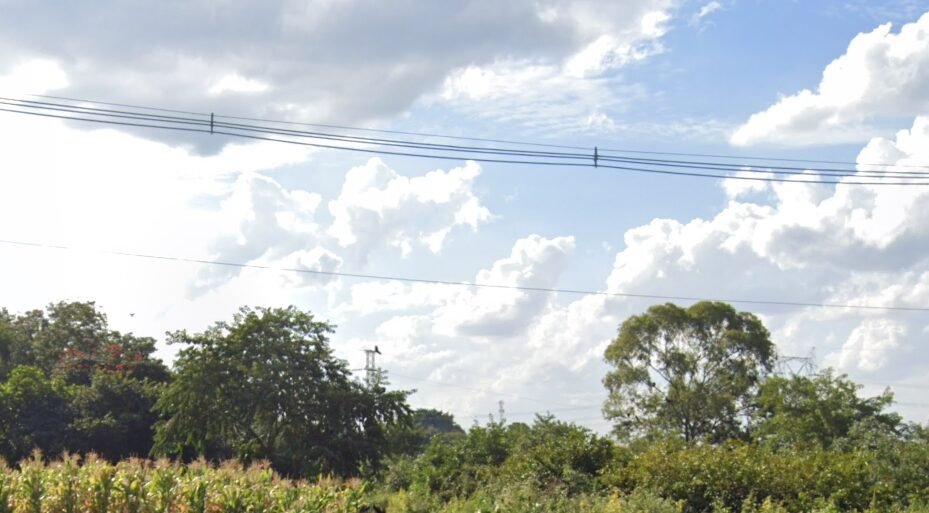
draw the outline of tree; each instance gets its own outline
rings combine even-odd
[[[438,435],[464,435],[464,430],[455,421],[453,415],[436,409],[425,409],[421,408],[413,411],[412,422],[414,426],[422,431],[427,440]]]
[[[40,368],[28,366],[20,366],[13,369],[6,383],[0,384],[0,454],[10,463],[15,463],[29,455],[35,449],[40,449],[43,453],[56,456],[67,449],[72,440],[69,426],[73,418],[73,412],[69,405],[69,395],[63,383],[59,380],[53,381],[48,379]]]
[[[15,316],[0,309],[0,379],[9,378],[4,387],[5,419],[3,423],[8,445],[4,452],[10,458],[19,458],[36,447],[53,456],[63,450],[83,453],[94,451],[114,461],[132,455],[147,456],[153,443],[153,424],[158,418],[151,410],[160,386],[171,378],[167,367],[153,356],[155,345],[154,339],[109,330],[105,316],[93,302],[60,302],[49,305],[46,310],[34,310]]]
[[[425,409],[421,408],[413,411],[410,425],[400,427],[391,431],[390,436],[393,452],[408,455],[417,455],[422,453],[434,437],[444,441],[449,441],[455,438],[464,436],[465,432],[455,421],[453,415],[436,409]]]
[[[93,452],[113,462],[130,457],[145,457],[150,454],[154,441],[154,428],[159,416],[152,410],[164,385],[156,381],[135,379],[127,372],[99,369],[94,372],[89,386],[72,386],[73,406],[75,418],[72,424],[75,442],[69,451],[83,453]]]
[[[12,326],[13,317],[4,309],[0,309],[0,380],[5,380],[14,366],[12,359],[15,347],[17,343],[16,336]]]
[[[755,439],[774,446],[806,447],[811,445],[830,449],[837,441],[851,438],[864,439],[884,435],[895,435],[902,428],[902,421],[899,415],[883,411],[893,403],[893,394],[889,391],[872,398],[859,398],[858,393],[861,386],[851,381],[844,375],[835,376],[830,369],[816,376],[769,377],[760,387],[752,417],[752,434]]]
[[[138,337],[109,329],[105,314],[99,310],[94,302],[61,302],[48,305],[46,311],[33,310],[15,317],[7,315],[9,321],[4,323],[4,315],[0,315],[0,340],[4,337],[4,324],[9,327],[8,360],[10,366],[31,365],[39,367],[49,376],[60,376],[69,384],[89,385],[94,371],[100,369],[126,371],[132,378],[163,382],[169,379],[169,372],[162,362],[154,357],[155,341],[148,337]]]
[[[292,475],[314,475],[320,472],[332,472],[344,475],[359,473],[363,467],[375,467],[386,451],[386,432],[393,425],[410,421],[405,392],[387,392],[380,388],[370,389],[351,379],[345,362],[334,358],[327,339],[335,327],[327,323],[316,321],[313,314],[290,308],[241,308],[230,323],[220,322],[202,333],[192,334],[182,331],[169,334],[169,342],[188,344],[180,351],[176,364],[176,378],[166,389],[155,407],[167,419],[157,427],[155,452],[181,455],[187,450],[210,456],[210,448],[229,447],[243,462],[267,458],[279,471]]]
[[[605,361],[613,367],[603,380],[609,394],[604,409],[605,416],[615,421],[615,434],[627,438],[649,434],[671,434],[683,437],[688,442],[704,439],[719,441],[740,432],[743,413],[759,382],[771,369],[775,359],[775,351],[768,332],[759,319],[751,313],[736,311],[726,303],[702,301],[685,309],[669,303],[650,307],[644,314],[633,316],[622,323],[617,338],[610,343],[605,352]]]

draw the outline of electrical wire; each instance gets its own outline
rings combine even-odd
[[[215,115],[217,119],[221,118],[279,124],[357,131],[446,139],[521,145],[529,146],[582,150],[589,151],[590,147],[571,145],[533,142],[507,139],[476,137],[426,132],[419,132],[359,127],[331,124],[312,123],[226,115]],[[602,151],[612,153],[647,155],[659,155],[683,157],[711,158],[731,160],[828,164],[852,166],[905,167],[929,170],[929,164],[906,164],[866,163],[835,160],[807,159],[727,154],[695,153],[614,148],[601,148]],[[51,95],[32,94],[32,97],[52,99],[89,104],[95,104],[192,115],[206,116],[206,113],[144,106],[132,104],[109,102]]]
[[[316,270],[304,268],[290,268],[265,265],[181,257],[106,250],[93,250],[94,253],[151,260],[263,270],[357,279],[378,280],[475,288],[522,291],[527,292],[646,299],[676,301],[713,301],[740,304],[799,307],[915,312],[929,312],[929,307],[923,307],[892,305],[870,305],[769,300],[755,299],[631,293],[577,289],[540,287],[461,281],[441,280],[388,275]],[[69,246],[46,243],[0,239],[0,244],[15,246],[72,251],[79,250]]]
[[[267,127],[210,121],[203,119],[149,114],[109,109],[100,109],[78,106],[66,106],[57,104],[0,97],[0,105],[20,107],[25,104],[30,108],[91,115],[103,115],[116,118],[158,122],[168,122],[205,127],[210,126],[214,134],[217,127],[276,135],[307,137],[333,141],[396,147],[498,155],[566,159],[589,161],[592,155],[586,153],[575,153],[486,148],[441,144],[421,143],[391,139],[381,139],[304,131],[275,129]],[[618,157],[598,154],[598,161],[637,164],[647,166],[658,166],[731,172],[790,175],[803,174],[808,168],[792,166],[768,166],[764,169],[746,168],[743,164],[712,163],[693,161]],[[876,178],[929,178],[929,173],[917,173],[910,171],[887,171],[873,172],[833,168],[819,168],[806,174],[810,176]],[[810,181],[803,179],[797,181],[806,182]],[[87,119],[74,117],[79,120]]]
[[[320,148],[399,156],[509,164],[613,169],[630,172],[706,178],[782,182],[858,185],[929,185],[929,174],[910,171],[861,171],[833,168],[805,168],[775,165],[760,169],[738,164],[684,160],[637,158],[586,152],[549,151],[455,145],[285,129],[257,125],[216,121],[216,116],[166,109],[158,109],[103,102],[98,103],[153,111],[139,112],[3,97],[1,111],[77,121],[156,129],[206,133]],[[182,114],[203,117],[181,117],[172,114]],[[221,119],[239,119],[231,116],[220,116]],[[173,115],[155,114],[151,112],[169,112]],[[787,179],[770,175],[791,175]],[[881,179],[877,181],[860,180],[863,178]],[[397,148],[398,150],[385,150],[381,147]],[[840,178],[830,180],[812,178]]]

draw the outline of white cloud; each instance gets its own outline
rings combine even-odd
[[[336,307],[338,312],[356,312],[367,315],[389,311],[407,311],[421,307],[430,307],[430,333],[451,337],[459,336],[478,337],[504,337],[516,334],[544,310],[550,298],[542,294],[508,288],[460,287],[441,284],[411,284],[366,282],[351,286],[351,300]],[[490,268],[481,270],[475,275],[474,282],[491,286],[549,288],[555,287],[575,247],[574,237],[559,237],[548,239],[535,234],[515,241],[509,256],[495,261]]]
[[[67,87],[69,82],[66,74],[57,62],[47,59],[32,59],[14,66],[8,73],[0,76],[0,91],[7,95],[26,94],[43,94]]]
[[[492,215],[472,191],[472,184],[482,170],[476,163],[469,161],[463,166],[446,171],[438,169],[421,176],[411,178],[400,175],[379,159],[373,158],[364,165],[352,168],[346,176],[340,195],[327,204],[333,220],[327,232],[343,247],[352,248],[360,262],[365,262],[373,248],[385,243],[398,247],[407,256],[416,244],[424,246],[435,252],[440,251],[450,230],[457,226],[465,226],[475,230],[482,224],[492,219]]]
[[[475,290],[457,294],[454,299],[436,309],[434,315],[434,332],[450,336],[491,337],[511,336],[520,333],[546,306],[549,299],[545,294],[509,289],[479,288]],[[558,237],[550,240],[537,235],[531,235],[516,242],[509,257],[496,261],[490,269],[481,270],[476,276],[475,283],[520,287],[551,288],[555,286],[566,266],[568,257],[573,251],[575,246],[574,237]]]
[[[706,18],[713,13],[722,9],[723,7],[721,3],[715,0],[714,0],[700,7],[698,12],[695,13],[691,19],[691,25],[700,25],[704,20]]]
[[[609,5],[593,2],[575,2],[568,6],[555,6],[554,2],[545,12],[548,20],[572,19],[587,36],[580,45],[560,57],[541,59],[500,58],[485,64],[474,64],[454,70],[445,77],[439,98],[460,112],[505,123],[512,123],[540,132],[573,132],[614,133],[617,127],[611,117],[646,95],[640,86],[627,84],[611,75],[623,67],[646,59],[663,51],[660,39],[667,33],[673,1],[653,1]]]
[[[738,146],[762,143],[801,144],[866,141],[875,131],[868,126],[877,121],[905,117],[929,112],[929,12],[916,21],[903,25],[896,34],[889,23],[880,26],[871,32],[858,34],[850,43],[845,54],[836,59],[825,68],[822,79],[816,91],[806,90],[782,98],[768,109],[754,114],[732,134],[730,141]]]
[[[924,306],[929,299],[929,260],[922,248],[929,246],[929,190],[919,186],[827,186],[816,184],[786,183],[734,188],[734,182],[722,182],[730,201],[713,218],[684,221],[660,218],[625,233],[625,249],[618,254],[608,282],[610,291],[661,295],[774,300],[845,305],[896,306]],[[783,354],[805,354],[814,347],[824,363],[850,373],[854,379],[885,384],[909,380],[925,384],[929,361],[925,356],[924,315],[902,311],[737,304],[738,308],[762,314]],[[929,155],[929,118],[921,117],[892,140],[875,138],[859,154],[858,162],[872,162],[877,159],[903,165],[925,162]],[[629,311],[629,301],[618,302],[603,311],[621,316]],[[902,389],[897,397],[908,400]]]
[[[68,245],[78,250],[66,251],[8,246],[0,247],[5,265],[0,270],[0,304],[14,311],[36,308],[51,301],[74,299],[96,300],[106,310],[115,328],[160,337],[165,329],[203,328],[206,322],[223,318],[237,307],[241,297],[211,297],[193,301],[187,297],[188,287],[203,266],[183,262],[112,256],[101,251],[121,251],[170,257],[210,258],[209,245],[224,220],[216,211],[205,206],[211,196],[224,194],[229,188],[230,178],[241,172],[247,175],[262,168],[254,166],[263,161],[272,164],[308,157],[288,150],[264,145],[228,146],[221,153],[210,157],[195,156],[183,150],[107,129],[90,131],[75,130],[58,121],[4,114],[0,116],[0,138],[5,142],[0,161],[0,238],[17,241]],[[250,296],[257,301],[266,296],[253,286]],[[166,356],[173,350],[162,348]]]
[[[841,353],[836,364],[843,369],[859,369],[865,371],[875,371],[885,366],[902,339],[906,336],[906,327],[898,322],[886,319],[866,319],[851,332],[841,349]]]
[[[615,123],[610,116],[623,112],[634,102],[643,100],[648,95],[642,87],[596,76],[582,76],[597,66],[612,66],[600,60],[587,62],[572,62],[570,70],[552,65],[505,61],[489,66],[472,66],[454,71],[445,80],[440,93],[440,99],[462,114],[479,118],[491,119],[496,123],[518,125],[522,128],[542,134],[563,133],[614,133]]]
[[[111,0],[95,6],[107,17],[88,17],[79,4],[50,10],[25,2],[8,4],[0,23],[0,72],[22,59],[43,58],[55,63],[70,79],[59,85],[61,95],[114,102],[170,107],[183,110],[322,123],[355,124],[374,122],[402,113],[425,96],[432,95],[445,79],[472,65],[483,69],[504,61],[559,67],[571,56],[587,51],[584,67],[594,70],[611,68],[621,61],[640,58],[646,46],[664,34],[667,19],[674,6],[673,0],[632,0],[616,4],[591,0],[515,0],[504,3],[475,0],[445,4],[424,0],[392,4],[356,0],[303,2],[283,1],[218,6],[211,0],[192,0],[181,5],[130,6]],[[190,140],[168,132],[137,132],[180,144]],[[200,149],[216,151],[223,140],[197,140]],[[68,45],[47,45],[48,41],[67,41]],[[409,20],[429,20],[417,23],[412,31]],[[41,19],[41,24],[22,22]],[[244,93],[250,101],[240,102]]]
[[[728,198],[735,199],[746,195],[763,192],[769,189],[769,182],[762,180],[751,180],[727,178],[721,181],[723,188]],[[770,179],[774,176],[769,173],[759,173],[755,171],[747,170],[742,170],[735,173],[734,176],[754,178],[766,178]]]
[[[374,160],[361,168],[376,169],[383,182],[358,180],[360,171],[347,172],[341,194],[333,200],[337,215],[330,218],[320,193],[297,186],[285,186],[267,173],[275,168],[313,165],[314,152],[301,147],[267,144],[227,145],[218,154],[206,156],[110,129],[76,130],[64,122],[0,113],[0,137],[5,141],[0,166],[0,239],[67,245],[78,249],[62,251],[1,245],[5,266],[0,272],[0,304],[16,312],[61,299],[92,299],[102,304],[117,327],[159,337],[165,329],[203,329],[207,322],[223,319],[242,304],[298,304],[320,310],[341,287],[341,281],[328,274],[280,272],[234,266],[208,266],[171,259],[175,257],[325,272],[339,272],[347,258],[352,260],[351,270],[363,270],[357,261],[360,245],[368,251],[407,243],[439,251],[459,226],[473,231],[491,218],[472,188],[481,168],[470,162],[448,171],[438,170],[419,176],[405,176]],[[113,256],[111,250],[168,257],[162,260]],[[364,225],[362,211],[376,213],[378,226]],[[26,66],[11,78],[21,82],[37,68]],[[344,248],[333,234],[354,236],[354,243]],[[172,348],[162,348],[164,357],[173,354]]]
[[[224,75],[209,88],[208,93],[211,95],[220,95],[228,92],[235,93],[261,93],[270,89],[270,85],[261,81],[244,77],[236,73]]]
[[[340,260],[329,252],[317,246],[321,238],[320,228],[315,219],[317,208],[321,201],[320,195],[299,190],[293,191],[287,190],[271,178],[257,173],[244,173],[237,177],[228,196],[221,202],[217,213],[222,222],[228,226],[215,236],[209,246],[213,258],[221,262],[248,263],[264,260],[275,261],[290,254],[294,264],[311,263],[307,268],[321,270],[334,270]],[[236,267],[211,266],[204,268],[194,286],[194,291],[201,292],[215,288],[239,274],[243,269]],[[319,266],[323,258],[326,264],[325,269]],[[305,252],[297,256],[294,252]]]
[[[362,283],[351,286],[351,300],[335,309],[343,313],[355,312],[367,316],[396,312],[381,323],[375,331],[376,338],[353,342],[358,347],[377,343],[385,353],[385,363],[400,376],[422,377],[434,385],[421,388],[418,400],[427,402],[443,400],[445,409],[451,408],[459,413],[473,411],[479,405],[494,401],[502,392],[508,400],[517,400],[526,393],[523,378],[542,365],[532,365],[525,373],[521,370],[536,350],[523,339],[530,328],[556,309],[555,295],[509,289],[459,287],[434,284]],[[509,256],[499,259],[475,275],[474,282],[494,285],[550,288],[556,286],[576,243],[572,237],[544,238],[536,234],[517,240]],[[449,390],[436,382],[457,384],[467,382],[472,392],[465,396],[449,396]],[[586,318],[580,315],[575,321],[582,324]],[[565,356],[567,350],[561,350],[556,355]],[[556,361],[550,358],[544,364]]]

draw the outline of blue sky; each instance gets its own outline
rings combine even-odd
[[[354,367],[363,364],[361,349],[378,343],[395,386],[417,388],[413,404],[450,410],[466,425],[504,400],[515,421],[547,410],[602,431],[602,351],[624,318],[648,308],[650,300],[484,290],[342,278],[319,280],[283,272],[225,269],[115,257],[104,252],[113,250],[321,270],[625,293],[913,307],[929,305],[929,232],[924,205],[929,188],[763,183],[649,175],[602,169],[537,167],[383,156],[65,123],[0,113],[0,239],[68,245],[75,251],[55,251],[0,244],[0,304],[18,312],[63,299],[98,300],[116,327],[163,339],[166,329],[202,329],[244,305],[296,304],[340,325],[332,344]],[[925,165],[929,162],[929,2],[906,0],[883,2],[688,1],[670,0],[498,2],[475,0],[449,5],[412,0],[389,5],[358,0],[283,1],[249,5],[202,0],[131,9],[122,4],[100,5],[84,25],[70,23],[84,9],[72,3],[55,10],[24,2],[0,2],[0,89],[5,97],[41,93],[94,100],[292,121],[601,148]],[[762,316],[782,354],[816,354],[820,366],[832,366],[867,384],[866,394],[892,385],[908,418],[926,420],[929,404],[920,398],[929,387],[925,313],[737,304]],[[162,345],[159,353],[169,359],[177,349]]]

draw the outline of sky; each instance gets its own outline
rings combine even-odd
[[[525,421],[544,411],[603,432],[603,351],[623,321],[659,300],[630,297],[478,288],[231,267],[113,255],[120,252],[357,274],[634,294],[929,308],[929,186],[778,183],[652,175],[603,169],[548,167],[373,155],[196,134],[86,124],[0,112],[0,240],[66,246],[65,250],[0,243],[0,305],[16,313],[64,300],[96,300],[114,328],[158,339],[158,354],[170,362],[178,348],[164,343],[168,330],[202,330],[244,306],[298,306],[338,326],[330,343],[352,369],[364,366],[364,349],[378,345],[392,387],[415,390],[410,403],[450,411],[465,426],[485,421],[503,400],[508,421]],[[614,1],[492,0],[375,2],[362,0],[125,2],[35,2],[0,0],[0,96],[48,95],[272,120],[614,149],[929,166],[929,1],[633,0]],[[893,389],[899,410],[908,420],[929,421],[929,313],[914,311],[734,303],[762,317],[781,356],[807,356],[864,384],[865,396]]]

